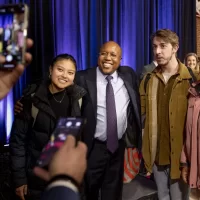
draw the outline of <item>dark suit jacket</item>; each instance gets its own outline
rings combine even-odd
[[[59,187],[54,187],[50,189],[45,191],[43,195],[41,200],[80,200],[80,195],[69,188],[62,186],[57,186]]]
[[[125,66],[120,66],[117,71],[119,76],[123,79],[126,88],[129,94],[130,98],[130,103],[127,110],[128,122],[126,131],[124,135],[125,142],[127,147],[137,147],[139,150],[141,147],[141,131],[140,108],[140,102],[138,82],[137,76],[132,68]],[[87,119],[87,123],[84,129],[83,137],[83,141],[87,144],[88,148],[88,154],[92,147],[96,127],[97,109],[97,96],[96,73],[96,67],[92,68],[86,70],[80,71],[76,73],[76,83],[87,91],[87,94],[83,97],[82,102],[82,106],[81,110],[82,112],[82,116]]]
[[[144,66],[143,70],[140,76],[141,81],[145,75],[149,72],[151,72],[156,68],[156,64],[155,66],[154,62],[152,62],[149,64]]]

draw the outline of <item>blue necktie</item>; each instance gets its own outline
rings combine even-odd
[[[115,103],[114,93],[113,88],[111,82],[112,76],[108,75],[106,78],[107,82],[108,81],[106,89],[106,102],[107,120],[107,147],[110,152],[114,153],[118,147],[118,141],[117,124],[117,119]]]

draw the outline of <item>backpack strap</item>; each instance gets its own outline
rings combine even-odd
[[[144,83],[144,90],[146,94],[146,90],[149,79],[150,81],[151,75],[152,74],[148,73],[145,78]]]
[[[200,84],[198,84],[194,86],[191,84],[198,81],[194,74],[192,69],[188,67],[187,67],[189,72],[192,77],[193,78],[189,80],[190,84],[191,87],[195,88],[196,91],[199,96],[200,94]]]
[[[193,78],[189,80],[191,86],[193,85],[191,84],[197,81],[197,80],[194,74],[192,69],[189,67],[187,67],[187,68],[189,72],[192,77]]]
[[[32,102],[31,113],[33,119],[32,128],[33,128],[38,114],[39,110],[39,109],[34,106]],[[33,97],[35,93],[33,93],[32,92],[31,97]]]

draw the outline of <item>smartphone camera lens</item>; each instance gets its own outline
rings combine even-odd
[[[11,55],[7,55],[6,57],[6,61],[9,62],[11,62],[13,60],[13,56]]]
[[[79,127],[81,124],[81,122],[76,122],[76,126]]]
[[[72,122],[70,121],[66,123],[66,126],[69,127],[72,125]]]

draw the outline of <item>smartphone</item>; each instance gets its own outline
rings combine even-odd
[[[25,4],[16,4],[12,5],[6,5],[0,6],[0,55],[6,56],[5,57],[5,63],[0,65],[0,67],[6,69],[10,69],[14,68],[17,64],[21,63],[24,64],[25,60],[24,56],[26,51],[26,40],[27,36],[28,22],[29,10],[27,5]]]
[[[77,142],[80,138],[82,130],[86,121],[84,118],[78,117],[80,118],[74,117],[76,118],[60,118],[57,123],[57,125],[53,133],[52,134],[48,143],[43,149],[43,150],[37,162],[37,166],[48,168],[48,165],[52,158],[52,157],[56,151],[60,148],[66,139],[68,135],[72,135],[76,138]]]

